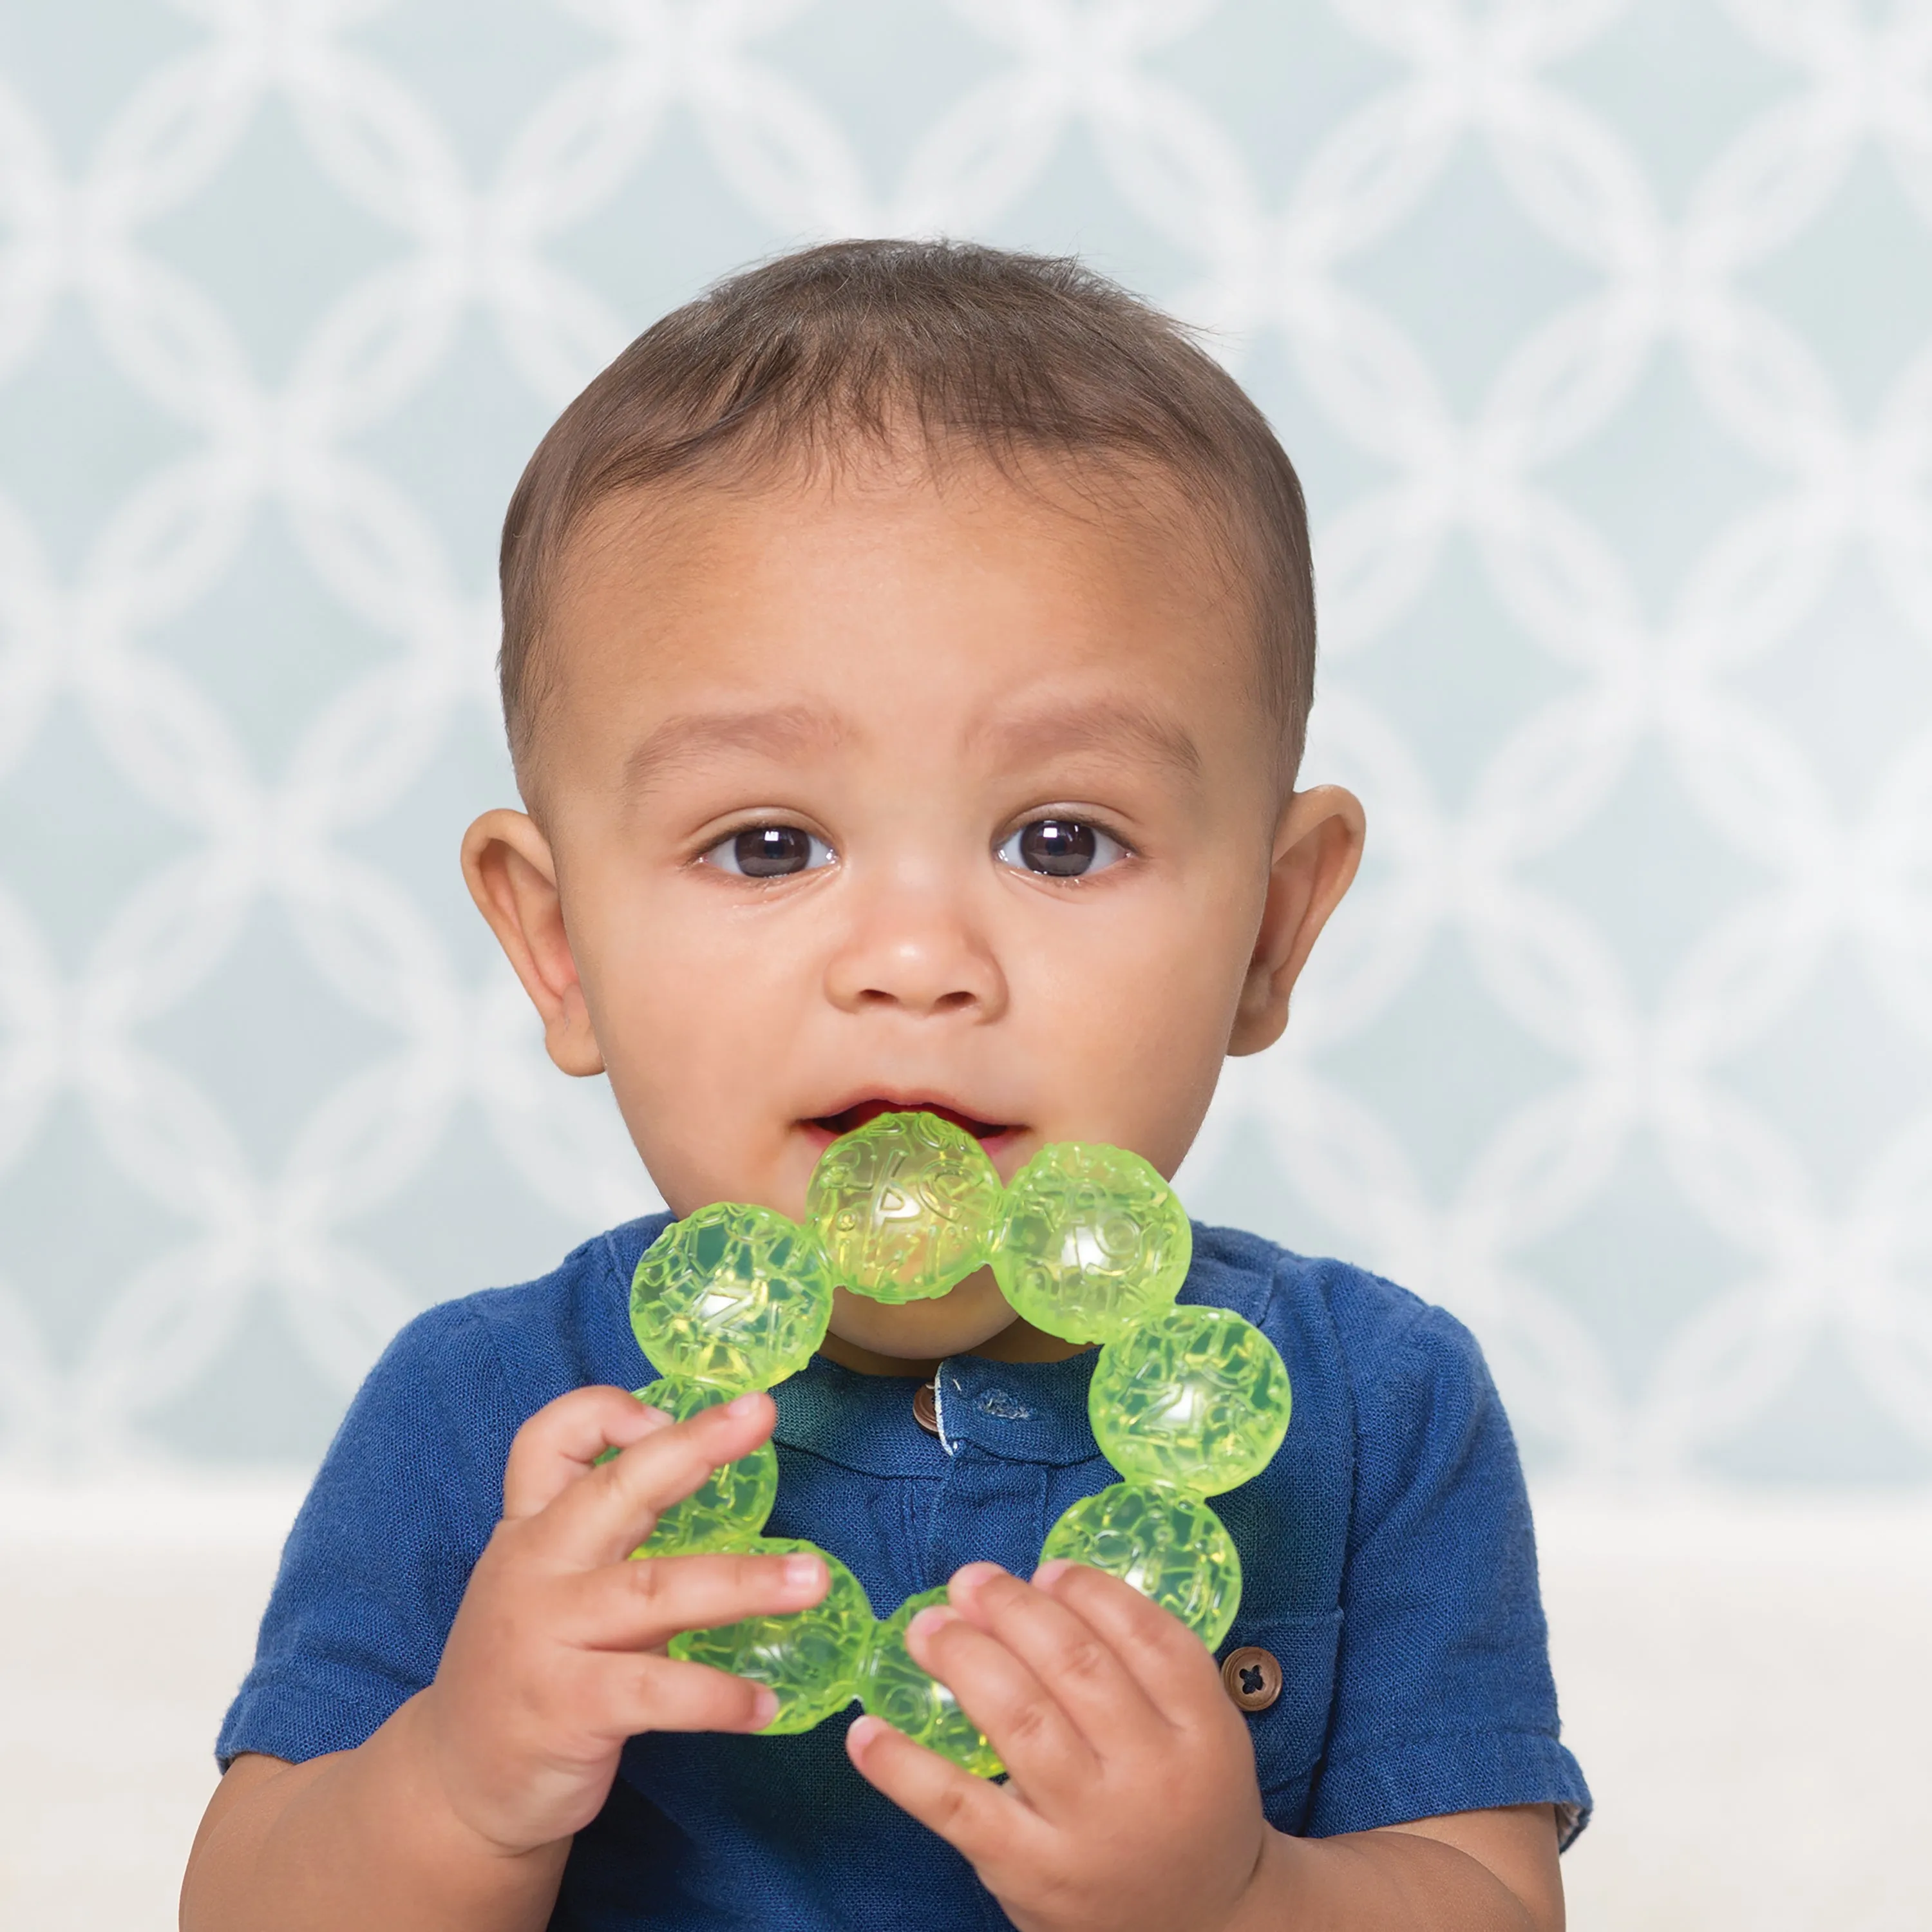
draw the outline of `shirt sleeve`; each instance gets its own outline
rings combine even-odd
[[[470,1574],[500,1514],[501,1477],[516,1420],[503,1373],[483,1324],[459,1304],[446,1304],[416,1318],[393,1340],[352,1403],[292,1526],[259,1635],[256,1655],[220,1730],[216,1755],[223,1770],[239,1754],[260,1752],[295,1762],[358,1746],[433,1676]]]
[[[1343,1574],[1336,1700],[1328,1744],[1306,1826],[1310,1835],[1329,1835],[1460,1811],[1543,1802],[1555,1804],[1564,1845],[1587,1822],[1591,1798],[1576,1762],[1560,1741],[1528,1502],[1513,1436],[1477,1342],[1452,1316],[1405,1297],[1413,1318],[1363,1355],[1356,1370],[1358,1498]]]

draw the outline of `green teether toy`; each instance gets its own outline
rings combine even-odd
[[[1258,1328],[1230,1310],[1190,1305],[1170,1308],[1102,1348],[1089,1394],[1089,1417],[1102,1454],[1131,1482],[1172,1484],[1198,1496],[1219,1493],[1249,1480],[1267,1466],[1284,1438],[1292,1406],[1288,1378],[1278,1352]]]
[[[878,1628],[861,1695],[866,1710],[968,1771],[982,1776],[998,1775],[1004,1768],[995,1752],[947,1688],[914,1660],[905,1645],[907,1628],[921,1610],[947,1603],[948,1591],[942,1586],[910,1597]]]
[[[817,1604],[798,1612],[764,1616],[711,1629],[682,1631],[673,1637],[668,1648],[671,1657],[704,1664],[771,1687],[779,1699],[777,1714],[760,1735],[784,1735],[808,1730],[847,1705],[858,1694],[875,1623],[863,1588],[842,1562],[807,1540],[758,1538],[730,1546],[762,1555],[814,1552],[824,1561],[830,1580],[826,1595]]]
[[[653,1556],[682,1553],[757,1537],[770,1514],[777,1493],[778,1472],[776,1451],[768,1441],[742,1458],[718,1467],[695,1492],[665,1510],[634,1556]],[[670,1376],[635,1391],[638,1400],[681,1421],[730,1398],[733,1391],[713,1384]]]
[[[1186,1274],[1192,1253],[1191,1226],[1178,1199],[1154,1168],[1137,1155],[1112,1147],[1062,1143],[1043,1148],[1022,1167],[1009,1191],[993,1256],[994,1271],[1006,1300],[1032,1326],[1075,1342],[1112,1340],[1172,1303]]]
[[[706,1207],[667,1228],[638,1263],[632,1288],[630,1318],[640,1346],[663,1373],[714,1383],[732,1393],[767,1388],[805,1366],[824,1338],[832,1309],[832,1282],[818,1244],[788,1219],[761,1206],[719,1204]]]
[[[1198,1498],[1166,1486],[1121,1482],[1072,1505],[1048,1532],[1042,1550],[1042,1562],[1061,1558],[1090,1565],[1125,1581],[1179,1618],[1211,1649],[1225,1636],[1239,1605],[1241,1576],[1238,1552],[1220,1519]]]
[[[1125,1479],[1072,1505],[1048,1532],[1041,1559],[1068,1558],[1118,1576],[1180,1618],[1212,1648],[1227,1634],[1240,1602],[1241,1565],[1232,1538],[1203,1499],[1252,1479],[1279,1449],[1291,1417],[1290,1381],[1278,1352],[1261,1331],[1232,1310],[1175,1303],[1192,1256],[1191,1228],[1176,1197],[1148,1162],[1118,1148],[1061,1143],[1042,1148],[1004,1190],[984,1150],[970,1134],[932,1114],[886,1113],[832,1143],[808,1187],[805,1227],[764,1208],[718,1203],[670,1226],[638,1263],[631,1294],[633,1330],[663,1378],[639,1394],[680,1420],[742,1390],[769,1388],[804,1365],[825,1336],[835,1283],[883,1302],[936,1298],[988,1262],[1013,1310],[1042,1330],[1072,1341],[1102,1342],[1088,1399],[1096,1442]],[[677,1635],[670,1652],[771,1685],[781,1700],[770,1733],[806,1730],[858,1697],[867,1709],[970,1772],[992,1776],[1002,1768],[993,1748],[952,1695],[911,1659],[904,1634],[919,1610],[947,1600],[944,1587],[914,1594],[880,1624],[850,1571],[822,1550],[832,1582],[826,1598],[809,1610]],[[815,1546],[759,1535],[776,1499],[777,1456],[767,1443],[664,1513],[639,1556],[722,1549],[783,1553]]]
[[[822,1154],[808,1187],[806,1219],[821,1242],[836,1282],[873,1300],[893,1304],[938,1297],[986,1263],[1003,1192],[996,1170],[978,1142],[962,1128],[929,1113],[886,1113],[834,1142]]]

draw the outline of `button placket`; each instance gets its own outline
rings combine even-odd
[[[1086,1414],[1086,1391],[1093,1369],[1090,1357],[1071,1363],[1011,1364],[962,1354],[942,1363],[938,1379],[938,1413],[949,1453],[967,1446],[1008,1460],[1060,1466],[1091,1459],[1097,1454]]]

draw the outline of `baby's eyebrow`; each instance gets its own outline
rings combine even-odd
[[[1186,730],[1154,710],[1126,700],[1106,700],[1075,706],[1058,707],[992,722],[972,734],[987,740],[1004,756],[1022,759],[1066,752],[1095,750],[1117,754],[1127,746],[1191,781],[1201,777],[1204,765],[1199,749]]]
[[[807,705],[790,705],[752,710],[676,715],[656,726],[625,758],[622,776],[623,789],[634,797],[665,778],[724,751],[750,751],[779,758],[836,745],[848,734],[845,722],[830,711]]]

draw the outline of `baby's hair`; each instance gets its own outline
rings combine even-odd
[[[1264,416],[1233,379],[1172,320],[1078,262],[952,242],[888,239],[838,242],[793,253],[730,277],[646,330],[570,404],[531,457],[507,511],[500,556],[504,631],[499,668],[510,747],[521,771],[558,668],[544,647],[544,616],[568,545],[592,510],[608,498],[676,480],[725,483],[832,467],[868,448],[890,454],[919,442],[934,460],[977,453],[1017,475],[1030,458],[1059,460],[1097,483],[1164,478],[1203,512],[1204,534],[1251,612],[1258,636],[1262,696],[1280,724],[1285,773],[1298,768],[1312,686],[1316,614],[1305,506],[1296,473]]]

